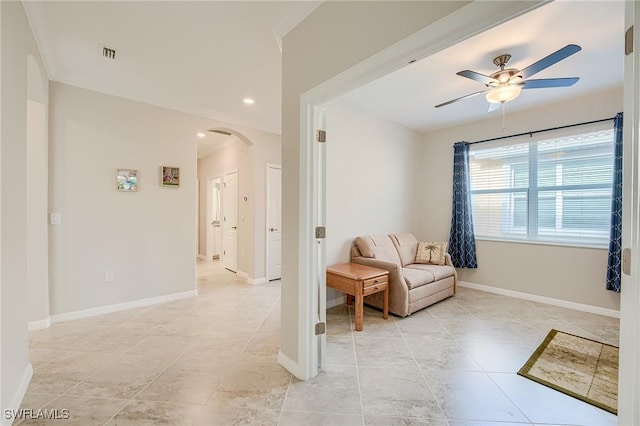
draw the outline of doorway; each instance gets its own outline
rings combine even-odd
[[[224,172],[222,184],[222,232],[223,236],[222,251],[222,261],[225,268],[237,273],[238,265],[238,260],[237,256],[238,252],[238,170]]]
[[[207,178],[207,216],[206,247],[206,260],[220,259],[222,250],[221,204],[221,196],[222,178],[219,176]]]
[[[307,166],[300,168],[299,180],[301,190],[298,198],[291,197],[298,202],[299,212],[297,251],[298,266],[296,279],[298,283],[299,309],[297,318],[300,325],[298,329],[297,376],[303,378],[316,376],[323,355],[319,349],[320,342],[312,331],[317,320],[318,294],[325,290],[324,285],[317,277],[322,276],[325,267],[323,259],[319,259],[316,247],[322,243],[310,230],[323,225],[321,213],[325,211],[325,201],[323,196],[325,167],[320,157],[321,153],[316,149],[317,121],[316,117],[321,105],[361,84],[372,80],[399,68],[416,59],[421,59],[476,33],[525,12],[539,4],[511,4],[509,9],[483,5],[473,2],[461,12],[441,20],[442,25],[434,24],[396,43],[392,49],[387,49],[359,63],[321,84],[301,94],[300,111],[304,112],[301,117],[299,130],[292,125],[291,130],[303,135],[300,148],[300,164]],[[327,142],[332,134],[328,132]]]

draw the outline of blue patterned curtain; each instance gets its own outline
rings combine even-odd
[[[623,127],[623,113],[618,113],[614,120],[614,135],[615,139],[614,158],[614,170],[612,196],[610,237],[606,285],[606,289],[612,291],[620,293],[621,288],[622,220],[622,184],[623,180],[622,169]]]
[[[473,229],[471,197],[469,175],[469,142],[457,142],[454,146],[453,189],[452,215],[449,242],[449,252],[451,256],[453,265],[460,268],[477,268],[475,240]]]

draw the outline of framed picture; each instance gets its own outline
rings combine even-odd
[[[161,186],[166,187],[172,187],[176,188],[180,186],[180,171],[179,167],[165,166],[161,166]]]
[[[124,192],[133,192],[138,191],[138,171],[130,169],[116,169],[116,190]]]

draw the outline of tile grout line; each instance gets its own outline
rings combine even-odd
[[[442,408],[442,404],[436,396],[433,390],[422,369],[418,363],[414,353],[411,349],[408,343],[405,335],[398,326],[398,330],[406,347],[408,351],[411,355],[412,359],[415,364],[431,395],[434,399],[442,417],[448,425],[449,422]],[[429,313],[431,318],[435,319],[431,313]],[[438,322],[443,328],[445,327]]]
[[[358,359],[355,340],[354,327],[355,326],[354,321],[351,316],[351,307],[349,307],[350,332],[351,333],[352,345],[354,353],[355,366],[356,378],[358,388],[358,392],[360,404],[362,425],[364,426],[364,420],[365,416],[362,395],[362,389],[360,381],[360,367],[358,363]],[[364,311],[363,314],[364,317]]]
[[[485,372],[485,373],[489,379],[502,393],[513,405],[523,416],[524,418],[528,420],[530,424],[534,424],[534,421],[527,416],[526,414],[507,393],[497,382],[495,382],[489,373]],[[495,374],[516,374],[514,373],[492,373]]]
[[[287,391],[285,392],[285,396],[283,400],[282,405],[280,409],[280,413],[279,413],[277,425],[279,425],[281,422],[284,411],[284,408],[286,404],[286,402],[293,379],[293,375],[289,373],[290,377],[289,378],[289,383],[287,387]]]
[[[123,409],[129,405],[132,400],[127,400],[124,405],[111,416],[107,421],[103,423],[103,426],[105,426],[121,412],[122,412]]]

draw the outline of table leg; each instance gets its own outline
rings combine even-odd
[[[347,305],[352,305],[354,302],[354,296],[349,294],[346,294],[346,301]]]
[[[362,331],[363,329],[363,282],[357,282],[355,287],[355,327],[356,331]]]
[[[387,284],[387,288],[383,291],[383,317],[384,319],[388,319],[388,315],[389,295],[389,287]]]

